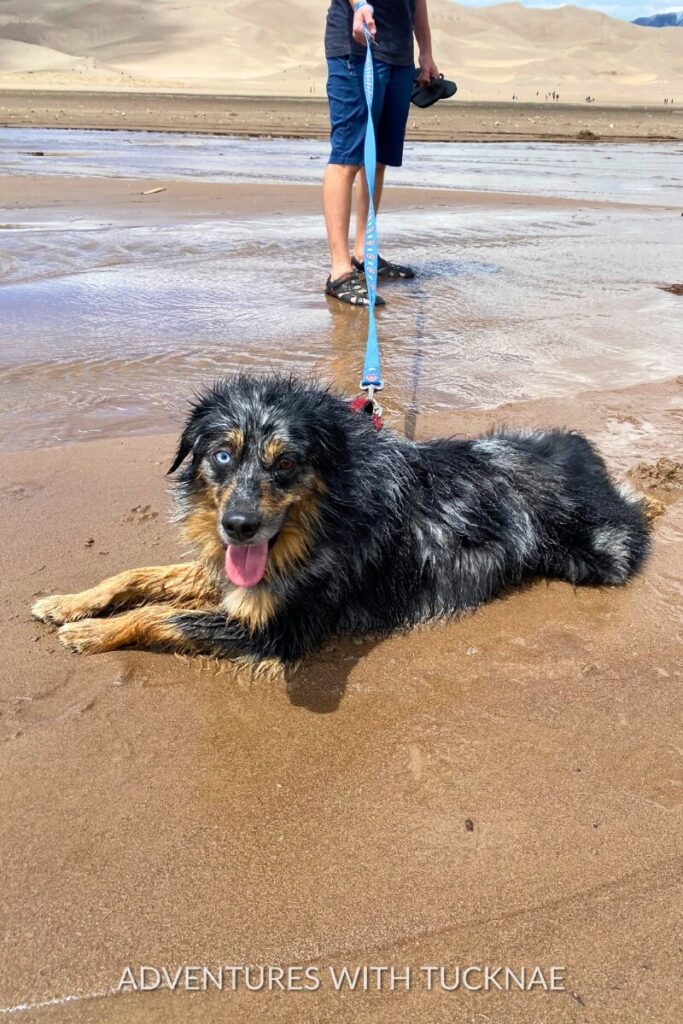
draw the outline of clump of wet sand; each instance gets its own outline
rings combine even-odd
[[[626,475],[630,483],[642,493],[647,517],[652,521],[665,513],[667,505],[678,497],[674,492],[683,489],[683,464],[669,457],[662,457],[654,462],[640,462],[629,470]]]
[[[627,475],[632,484],[645,492],[652,491],[670,492],[683,489],[683,463],[668,457],[661,457],[655,463],[641,462],[628,471]]]

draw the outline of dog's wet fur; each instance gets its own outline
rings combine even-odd
[[[196,549],[196,561],[171,566],[136,569],[118,575],[81,594],[44,598],[33,607],[35,617],[63,624],[59,638],[75,651],[96,652],[134,645],[223,658],[296,663],[333,634],[381,634],[464,612],[494,598],[505,588],[539,575],[580,585],[624,584],[642,565],[649,547],[645,507],[627,488],[613,483],[600,456],[584,436],[564,430],[500,431],[472,440],[450,439],[413,442],[386,428],[377,431],[366,413],[352,411],[344,397],[313,384],[289,378],[239,375],[220,381],[198,399],[183,432],[170,473],[174,473],[175,518]],[[248,523],[249,543],[269,543],[265,574],[256,586],[237,587],[225,573],[225,548],[235,521]]]

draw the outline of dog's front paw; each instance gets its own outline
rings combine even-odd
[[[75,621],[83,618],[95,611],[77,594],[68,594],[64,595],[53,595],[39,600],[32,606],[31,613],[33,617],[44,622],[58,624]]]
[[[75,653],[89,654],[100,653],[112,649],[110,623],[105,619],[83,619],[76,622],[71,622],[61,626],[58,632],[58,638],[65,647]]]

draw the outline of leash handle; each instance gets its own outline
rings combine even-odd
[[[364,250],[364,266],[369,303],[368,311],[369,315],[366,348],[360,389],[372,389],[371,393],[383,389],[379,348],[375,316],[375,305],[377,290],[378,262],[378,241],[374,197],[376,161],[376,144],[372,108],[374,92],[374,69],[371,49],[373,41],[368,28],[364,24],[364,30],[366,41],[366,53],[363,78],[364,90],[368,114],[364,145],[364,168],[369,197],[369,201]]]

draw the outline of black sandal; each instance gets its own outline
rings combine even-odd
[[[457,86],[455,82],[445,79],[442,73],[437,78],[433,78],[427,86],[421,86],[419,80],[421,76],[421,69],[415,68],[413,78],[414,84],[410,102],[423,109],[432,105],[441,99],[451,98],[457,91]]]
[[[415,278],[415,271],[410,267],[392,263],[378,256],[378,279],[391,280],[406,280]],[[364,262],[358,261],[354,256],[352,262],[357,271],[364,274]]]
[[[326,283],[325,292],[328,296],[333,297],[346,304],[365,307],[369,306],[368,292],[363,278],[356,269],[333,280],[329,277]],[[376,295],[374,304],[378,307],[386,305],[385,301],[380,295]]]

